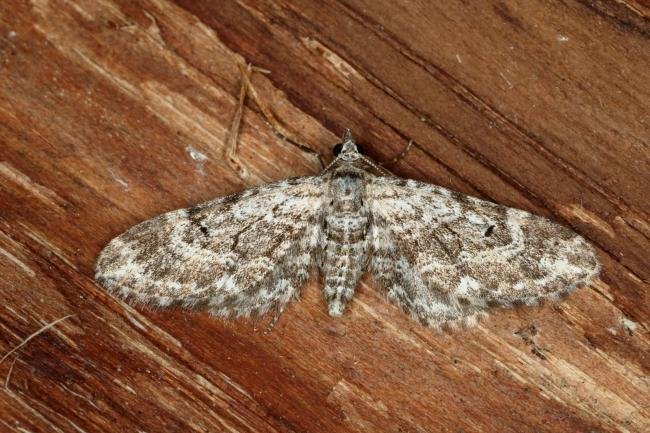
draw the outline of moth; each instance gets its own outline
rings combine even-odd
[[[273,310],[278,316],[291,300],[299,297],[301,286],[317,268],[323,280],[323,294],[330,316],[342,316],[363,274],[369,273],[377,290],[419,322],[432,327],[471,325],[492,306],[536,305],[542,299],[556,299],[585,284],[599,273],[599,263],[591,246],[573,231],[539,216],[418,181],[398,178],[361,153],[348,130],[332,163],[317,176],[298,177],[253,188],[186,209],[170,212],[138,224],[111,241],[102,251],[96,263],[96,279],[110,291],[122,297],[161,307],[175,304],[183,307],[206,309],[219,317],[258,316]]]

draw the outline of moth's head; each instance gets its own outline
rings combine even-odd
[[[349,129],[346,129],[344,134],[342,138],[342,142],[335,145],[333,151],[335,157],[343,159],[348,161],[352,161],[358,159],[363,153],[362,148],[356,144]]]

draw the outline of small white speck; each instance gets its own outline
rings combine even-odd
[[[561,34],[558,34],[556,38],[558,42],[565,42],[569,41],[569,37],[566,36]]]
[[[462,64],[462,61],[460,56],[458,55],[460,54],[456,54],[455,56],[459,64]]]
[[[126,314],[129,321],[134,325],[141,330],[146,330],[146,327],[139,321],[129,313],[127,312]]]
[[[637,323],[625,317],[624,316],[621,320],[621,321],[622,328],[631,333],[637,329]]]
[[[196,169],[200,175],[204,175],[204,164],[208,157],[204,154],[193,147],[188,145],[186,148],[187,153],[189,154],[190,158],[196,162]]]
[[[204,161],[208,159],[206,155],[197,150],[191,146],[186,146],[186,150],[191,158],[196,161]]]
[[[8,38],[12,39],[16,37],[17,35],[18,34],[14,31],[13,30],[9,31],[7,35],[8,37]]]
[[[506,83],[508,87],[508,88],[512,89],[514,87],[513,85],[510,81],[503,73],[499,72],[499,74]]]
[[[114,181],[115,180],[122,188],[126,189],[129,189],[129,183],[116,174],[111,170],[111,175]]]

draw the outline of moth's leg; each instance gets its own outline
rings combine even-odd
[[[270,333],[279,319],[284,310],[286,306],[286,304],[284,304],[276,311],[273,318],[269,324],[266,328],[264,332],[264,336]]]

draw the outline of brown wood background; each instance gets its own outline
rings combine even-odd
[[[0,432],[650,432],[648,334],[650,135],[650,5],[644,0],[446,1],[341,0],[337,1],[231,0],[3,0],[0,12],[0,357],[44,325],[69,314],[75,315],[36,337],[0,365]],[[370,155],[381,162],[395,155],[410,138],[416,145],[393,172],[548,216],[583,234],[597,247],[603,266],[601,278],[557,305],[496,312],[475,329],[441,334],[416,324],[363,283],[349,311],[339,320],[327,316],[317,281],[305,288],[301,302],[291,304],[269,336],[252,322],[223,323],[203,313],[135,308],[107,295],[93,280],[92,264],[103,245],[135,223],[163,212],[285,177],[317,173],[315,161],[275,135],[254,103],[247,102],[240,140],[240,157],[251,175],[242,179],[224,159],[224,141],[236,108],[241,63],[250,62],[271,72],[252,76],[255,87],[290,132],[329,159],[330,150],[345,127],[351,127]]]

